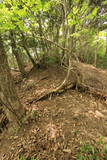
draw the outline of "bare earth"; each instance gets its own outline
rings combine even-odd
[[[29,118],[24,125],[24,126],[16,135],[12,136],[7,135],[6,129],[0,136],[0,160],[18,160],[18,156],[24,156],[28,160],[32,157],[34,157],[38,160],[77,160],[76,156],[79,150],[80,146],[84,143],[90,143],[96,145],[100,138],[102,137],[105,144],[107,143],[107,105],[106,100],[101,100],[103,99],[97,97],[93,97],[92,95],[85,92],[81,92],[72,89],[67,91],[62,94],[51,97],[51,96],[41,101],[30,103],[32,99],[34,99],[39,93],[59,85],[63,81],[65,74],[61,68],[57,66],[53,66],[48,69],[42,69],[39,71],[33,70],[30,72],[29,77],[16,85],[17,91],[22,104],[26,107],[28,111],[32,111],[32,118]],[[101,155],[100,159],[103,160],[103,155]]]

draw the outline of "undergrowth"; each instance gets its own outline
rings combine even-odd
[[[32,158],[27,158],[27,159],[22,156],[18,159],[21,160],[38,160],[38,159],[31,157]]]
[[[104,144],[104,142],[102,140],[100,141],[95,145],[89,144],[90,143],[83,144],[80,148],[78,153],[77,154],[77,160],[107,160],[107,144]]]

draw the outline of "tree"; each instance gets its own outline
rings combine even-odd
[[[88,42],[93,39],[93,35],[89,36],[88,40],[86,40],[86,33],[90,33],[91,29],[97,30],[105,26],[105,22],[107,18],[106,9],[107,0],[102,1],[78,0],[54,0],[56,1],[50,0],[51,1],[45,0],[39,0],[35,1],[27,0],[29,1],[23,0],[16,0],[18,1],[10,0],[4,0],[0,5],[0,32],[5,33],[9,36],[10,33],[10,38],[6,38],[11,41],[12,52],[15,56],[20,70],[23,76],[25,75],[25,71],[21,57],[17,48],[17,43],[19,48],[23,49],[27,54],[34,67],[35,65],[34,53],[31,52],[33,47],[27,47],[27,40],[33,39],[35,44],[34,45],[38,54],[43,58],[45,54],[45,56],[51,55],[52,56],[57,54],[57,57],[61,57],[65,56],[68,62],[68,58],[70,63],[74,57],[78,57],[75,55],[81,51],[82,47],[85,48],[85,53],[87,52],[86,47],[86,41]],[[19,123],[21,118],[25,113],[23,107],[18,100],[16,92],[13,86],[13,82],[9,67],[7,61],[7,59],[3,44],[2,38],[0,38],[0,98],[5,107],[5,111],[9,120],[11,121],[15,121],[15,123]],[[82,50],[82,53],[84,57],[84,50]],[[94,35],[97,35],[95,30]],[[95,55],[95,61],[96,59],[96,53]],[[98,28],[96,27],[98,24]],[[18,43],[21,42],[22,44]]]
[[[22,60],[21,55],[20,55],[16,45],[15,36],[15,34],[11,29],[10,34],[11,46],[13,55],[15,56],[19,69],[23,78],[24,77],[26,76],[26,72],[24,68],[24,65]]]
[[[11,125],[12,123],[12,128],[16,128],[17,126],[21,125],[22,119],[25,115],[25,110],[21,103],[20,102],[17,95],[14,84],[12,76],[10,72],[6,55],[4,48],[3,41],[1,35],[0,36],[0,100],[4,108],[4,110],[8,119],[10,123]]]
[[[22,31],[21,33],[21,37],[22,47],[25,49],[26,53],[28,56],[33,65],[34,68],[36,65],[36,64],[29,51],[27,47],[26,37],[24,35]]]

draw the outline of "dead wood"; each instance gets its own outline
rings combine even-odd
[[[62,88],[58,88],[60,87],[54,89],[46,90],[46,91],[41,93],[35,98],[34,98],[28,102],[30,103],[30,104],[34,102],[35,100],[35,102],[46,99],[46,98],[50,98],[55,95],[58,95],[64,92],[69,89],[73,88],[74,85],[69,83],[69,84],[64,85],[66,86],[62,86]]]
[[[4,129],[4,127],[5,129],[8,122],[8,120],[3,110],[2,106],[0,106],[0,132],[1,134]]]
[[[69,57],[69,64],[67,72],[67,74],[64,80],[61,84],[62,85],[60,85],[57,87],[53,89],[47,90],[44,92],[40,93],[40,95],[37,95],[39,96],[29,101],[29,103],[33,103],[33,101],[37,101],[36,102],[40,100],[42,100],[48,97],[50,97],[56,94],[60,94],[69,89],[73,87],[73,84],[71,83],[68,84],[69,76],[70,76],[70,72],[72,68],[71,57]]]
[[[101,97],[106,98],[107,96],[107,71],[105,70],[98,69],[95,67],[91,65],[86,64],[75,61],[69,61],[69,65],[66,78],[64,80],[61,85],[53,89],[47,90],[46,91],[41,93],[35,98],[29,101],[31,102],[28,103],[32,103],[34,101],[38,102],[36,101],[42,100],[48,97],[50,97],[54,95],[60,94],[66,91],[66,90],[74,88],[74,85],[77,88],[81,88],[82,90],[98,97]]]

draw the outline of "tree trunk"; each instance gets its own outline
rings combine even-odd
[[[20,71],[22,75],[22,77],[25,77],[26,73],[25,68],[24,70],[24,65],[22,61],[21,57],[17,49],[15,40],[14,36],[14,32],[12,31],[10,31],[10,36],[11,42],[12,52],[15,57]]]
[[[44,60],[44,58],[48,52],[48,47],[46,43],[42,38],[42,37],[46,36],[45,35],[43,31],[42,23],[41,19],[41,15],[39,13],[37,22],[39,26],[39,34],[41,38],[41,44],[42,50],[44,54],[43,57]]]
[[[107,31],[106,34],[106,47],[105,54],[107,57]]]
[[[12,123],[12,128],[15,128],[21,124],[22,118],[25,114],[25,110],[21,104],[18,98],[13,81],[10,71],[10,70],[7,59],[4,48],[3,43],[1,36],[0,37],[0,100],[3,106],[4,106],[4,110],[8,119],[10,123],[11,125]]]
[[[29,52],[29,51],[26,45],[26,42],[24,34],[21,32],[22,43],[24,43],[22,45],[24,49],[26,52],[26,53],[28,56],[34,67],[36,66],[36,64],[34,60]]]

